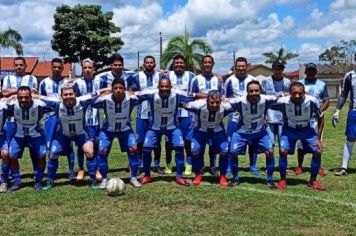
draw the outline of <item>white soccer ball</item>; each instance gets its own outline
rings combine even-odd
[[[113,196],[122,195],[124,192],[125,184],[123,180],[119,178],[111,178],[108,182],[106,186],[106,187],[108,194],[108,195]]]

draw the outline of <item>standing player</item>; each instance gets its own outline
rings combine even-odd
[[[321,118],[321,129],[323,133],[324,126],[324,118],[323,114],[329,106],[329,97],[327,87],[324,81],[321,80],[316,77],[317,72],[317,68],[316,64],[312,63],[308,63],[305,67],[305,71],[306,77],[305,79],[298,81],[304,84],[306,93],[315,97],[320,103],[320,110],[322,115]],[[299,141],[298,150],[298,166],[295,170],[295,174],[303,174],[302,167],[303,162],[305,153],[304,154],[303,149]],[[325,169],[320,166],[319,173],[320,176],[324,176],[327,174]],[[317,121],[315,118],[312,122],[315,128],[318,129],[317,125]],[[322,133],[321,136],[322,139]]]
[[[0,102],[0,153],[1,151],[0,156],[2,159],[5,158],[5,163],[3,159],[3,162],[1,168],[2,168],[1,179],[0,189],[0,193],[8,192],[7,191],[7,185],[9,173],[10,165],[9,167],[8,146],[8,141],[6,135],[6,131],[4,130],[4,126],[6,122],[7,116],[7,104],[6,106],[7,99],[1,99]]]
[[[303,84],[299,82],[293,82],[290,87],[290,95],[285,97],[279,98],[276,103],[270,106],[271,109],[282,111],[284,123],[282,128],[279,165],[281,179],[276,187],[281,190],[287,187],[286,175],[287,165],[287,154],[294,154],[295,145],[298,140],[301,141],[305,152],[313,153],[311,163],[311,175],[309,183],[308,181],[308,186],[321,191],[325,190],[325,186],[320,183],[317,179],[318,172],[321,162],[322,144],[320,140],[321,136],[321,116],[319,108],[319,102],[315,97],[305,94],[305,88]],[[312,127],[311,120],[317,118],[318,118],[318,132],[316,132],[315,127]]]
[[[68,80],[62,77],[62,72],[64,68],[63,61],[59,58],[53,58],[51,64],[52,76],[46,78],[40,82],[39,89],[39,94],[44,96],[56,98],[60,98],[61,96],[60,91],[61,93],[60,87],[64,84],[68,83]],[[50,112],[47,114],[45,114],[45,135],[47,148],[49,149],[59,122],[57,117],[54,112]],[[70,148],[67,155],[68,163],[68,172],[70,180],[75,179],[74,168],[74,153],[72,145],[70,143]]]
[[[335,128],[339,121],[340,111],[345,103],[348,96],[350,93],[350,102],[347,120],[345,134],[346,138],[346,142],[344,146],[343,157],[342,165],[340,170],[335,173],[336,176],[342,176],[347,174],[347,170],[350,158],[352,157],[354,143],[356,139],[356,71],[352,70],[346,74],[342,82],[342,90],[337,102],[335,113],[333,114],[332,123]],[[356,60],[356,54],[354,59]]]
[[[222,95],[223,90],[223,86],[218,77],[213,74],[214,58],[210,55],[205,55],[202,59],[202,73],[197,76],[193,78],[190,91],[192,93],[198,93],[205,94],[205,99],[209,91],[214,90],[218,90]],[[216,166],[216,156],[217,150],[213,150],[213,144],[209,142],[209,157],[210,163],[208,171],[211,175],[215,176],[219,176]]]
[[[83,77],[74,81],[74,89],[76,97],[79,97],[85,95],[91,94],[95,92],[100,89],[99,87],[99,83],[95,83],[93,74],[94,76],[95,67],[94,63],[91,59],[87,58],[82,61],[82,71]],[[85,118],[86,124],[85,128],[87,133],[92,140],[94,140],[94,150],[96,153],[98,141],[97,138],[99,136],[100,128],[100,115],[97,109],[93,108],[89,105],[86,111]],[[78,159],[79,171],[76,178],[78,180],[83,180],[85,174],[84,167],[84,154],[81,148],[78,148]],[[96,173],[96,177],[99,181],[102,177],[98,170]]]
[[[274,96],[261,95],[261,86],[258,81],[250,81],[247,85],[247,95],[238,98],[230,99],[229,102],[234,110],[238,112],[239,118],[235,131],[232,136],[230,144],[230,151],[232,156],[231,163],[231,167],[233,176],[233,180],[230,182],[230,186],[235,186],[239,184],[238,167],[238,155],[244,155],[246,151],[247,145],[254,148],[256,153],[266,153],[266,158],[267,174],[266,185],[271,188],[275,188],[275,184],[273,181],[273,174],[275,166],[274,163],[273,146],[265,127],[265,120],[268,107],[276,100]]]
[[[170,79],[172,84],[173,89],[178,89],[183,91],[187,93],[189,92],[190,85],[192,80],[195,76],[192,72],[185,71],[185,59],[182,55],[178,55],[173,58],[173,71],[171,71],[165,76]],[[190,114],[183,108],[178,108],[178,115],[179,127],[183,135],[185,152],[186,152],[186,162],[184,175],[191,175],[192,171],[191,156],[191,152],[192,118]],[[172,173],[172,165],[171,160],[166,160],[167,164],[165,170],[165,172],[169,174]],[[166,154],[168,151],[166,146],[166,148]]]
[[[125,91],[125,81],[120,78],[116,78],[112,81],[112,85],[111,89],[112,93],[97,100],[92,106],[96,108],[102,108],[105,113],[105,118],[103,127],[99,135],[99,147],[97,157],[98,165],[103,176],[103,179],[99,187],[102,189],[106,188],[108,177],[108,156],[109,156],[113,140],[116,137],[119,141],[121,152],[127,152],[128,156],[130,171],[130,182],[135,187],[141,187],[141,183],[137,180],[137,176],[139,161],[137,154],[137,147],[136,138],[131,126],[130,119],[131,121],[131,115],[134,105],[137,105],[137,99],[131,98]]]

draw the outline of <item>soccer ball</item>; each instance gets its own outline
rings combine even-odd
[[[106,187],[108,194],[108,195],[113,196],[122,195],[124,192],[125,185],[122,179],[118,178],[111,178],[108,182],[106,186]]]

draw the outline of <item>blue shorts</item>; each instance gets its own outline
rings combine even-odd
[[[304,152],[307,153],[321,153],[321,150],[316,146],[317,138],[318,140],[317,135],[314,128],[310,127],[308,127],[300,129],[295,129],[287,127],[282,127],[282,132],[280,142],[280,149],[288,150],[288,154],[294,154],[295,146],[297,141],[300,140],[302,144]]]
[[[132,129],[130,129],[125,131],[116,133],[108,131],[101,131],[99,135],[99,153],[105,150],[108,155],[111,149],[112,143],[112,142],[115,137],[119,139],[118,140],[120,145],[121,152],[127,152],[128,148],[132,147],[137,146],[136,137]]]
[[[15,122],[7,120],[6,123],[6,131],[7,141],[10,142],[10,141],[15,135],[16,131]]]
[[[12,158],[21,158],[23,154],[24,148],[27,147],[37,156],[35,157],[44,157],[46,154],[46,142],[44,137],[40,135],[40,137],[29,138],[25,138],[13,137],[10,142],[9,147],[9,157]]]
[[[191,116],[187,117],[180,117],[178,118],[180,130],[181,130],[183,137],[183,139],[187,141],[191,141],[192,137],[193,124],[193,120],[192,120]]]
[[[168,130],[155,130],[149,129],[146,134],[144,142],[143,147],[149,149],[153,149],[158,145],[160,141],[162,136],[165,135],[166,137],[166,141],[172,143],[172,148],[174,149],[183,147],[184,145],[182,133],[177,127],[176,129]]]
[[[277,138],[278,142],[279,143],[280,143],[280,139],[282,131],[282,124],[270,123],[269,123],[266,128],[266,130],[274,148],[276,141]]]
[[[143,144],[145,139],[146,132],[148,131],[149,125],[149,119],[146,119],[136,118],[136,135],[137,143],[139,144]]]
[[[236,132],[233,134],[230,146],[230,151],[232,154],[236,154],[243,155],[246,153],[247,145],[248,145],[254,149],[258,154],[261,153],[268,151],[273,151],[273,146],[269,136],[268,137],[267,131],[263,130],[261,131],[256,133],[248,134],[240,133]]]
[[[98,138],[100,131],[100,126],[98,125],[96,126],[87,126],[86,125],[85,130],[91,140],[92,139],[94,141],[96,141]]]
[[[55,135],[56,130],[59,123],[59,120],[57,116],[53,115],[46,117],[45,122],[44,128],[45,127],[44,131],[47,148],[49,148],[51,145],[51,143]]]
[[[1,133],[3,134],[0,134],[0,150],[7,150],[8,148],[8,142],[7,137],[5,133]],[[1,158],[1,154],[0,152],[0,156]]]
[[[227,127],[227,128],[226,132],[228,141],[231,142],[233,134],[236,130],[237,128],[237,124],[236,122],[232,120],[232,115],[234,114],[229,114],[228,118]]]
[[[346,137],[352,139],[356,139],[356,111],[350,111],[349,110],[346,124],[346,128],[345,133]]]
[[[211,146],[215,152],[216,153],[218,152],[223,153],[227,153],[229,148],[227,137],[225,130],[220,131],[216,132],[205,132],[201,131],[198,129],[194,129],[193,131],[192,144],[192,152],[204,152],[206,144],[207,144],[211,143],[212,145]]]
[[[52,141],[50,151],[50,157],[62,155],[67,155],[68,153],[71,149],[71,143],[73,140],[76,144],[78,148],[82,148],[85,143],[89,141],[93,141],[86,133],[79,135],[75,137],[70,137],[66,136],[61,133],[57,133],[53,140]]]

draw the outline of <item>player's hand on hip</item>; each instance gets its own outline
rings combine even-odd
[[[339,124],[339,116],[340,110],[336,109],[335,113],[333,115],[332,120],[332,124],[335,128],[338,122]]]
[[[319,148],[320,152],[323,152],[323,145],[321,141],[321,140],[318,139],[315,144],[315,146]]]

